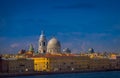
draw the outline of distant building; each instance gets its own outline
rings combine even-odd
[[[3,73],[7,72],[7,66],[8,68],[7,61],[1,58],[0,59],[0,72]]]
[[[34,71],[49,71],[49,67],[50,68],[48,64],[49,62],[50,61],[46,58],[42,57],[36,57],[31,59],[35,60],[34,61]]]
[[[86,56],[55,56],[57,55],[53,56],[55,55],[49,55],[51,56],[36,57],[31,58],[34,59],[34,70],[37,71],[77,71],[85,69],[89,68],[88,67],[89,62],[90,58]]]
[[[24,72],[30,72],[34,71],[34,67],[33,69],[34,65],[34,61],[31,59],[27,59],[23,58],[19,59],[14,58],[11,58],[7,59],[3,59],[3,67],[2,65],[3,70],[2,68],[3,72],[11,73]]]
[[[48,41],[48,44],[45,36],[42,31],[42,35],[41,33],[39,40],[38,53],[46,54],[47,53],[51,53],[52,54],[57,53],[61,53],[61,45],[59,41],[54,37]]]
[[[61,51],[61,44],[59,40],[54,37],[52,37],[47,44],[47,40],[43,32],[42,32],[39,39],[38,48],[38,53],[35,53],[34,50],[33,45],[31,44],[28,51],[23,50],[19,51],[18,55],[14,56],[15,55],[5,55],[5,58],[7,58],[1,61],[0,59],[0,69],[3,71],[0,71],[1,72],[14,72],[12,73],[19,72],[24,72],[41,71],[58,72],[62,72],[79,71],[91,71],[108,70],[119,69],[120,71],[120,56],[118,56],[115,54],[110,54],[104,53],[102,54],[94,52],[94,50],[93,48],[89,48],[88,51],[89,53],[76,54],[72,54],[70,49],[68,48],[63,49],[63,51]]]
[[[38,48],[38,53],[43,53],[44,55],[47,51],[47,40],[43,32],[42,32],[39,39]]]
[[[2,72],[2,59],[0,55],[0,72]]]
[[[68,55],[70,56],[66,55],[46,55],[44,56],[36,57],[32,57],[32,58],[34,61],[34,70],[37,71],[52,71],[50,72],[56,71],[60,72],[73,71],[79,71],[94,70],[98,71],[96,70],[107,70],[116,69],[120,69],[120,63],[118,63],[120,60],[118,61],[116,60],[112,60],[107,58],[98,59],[100,58],[92,58],[92,59],[87,56],[74,56]]]
[[[116,56],[117,64],[119,70],[120,68],[120,56]]]

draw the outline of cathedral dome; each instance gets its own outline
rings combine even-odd
[[[60,48],[61,47],[60,42],[55,38],[51,38],[53,39],[49,40],[47,47],[48,48]]]
[[[49,40],[47,47],[47,51],[50,53],[59,53],[61,51],[61,47],[60,43],[57,39],[53,37],[53,38]]]

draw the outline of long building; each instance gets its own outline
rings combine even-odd
[[[97,71],[102,70],[109,70],[116,69],[120,69],[120,59],[115,59],[101,58],[103,59],[97,58],[91,58],[87,56],[72,56],[68,55],[70,56],[63,55],[59,56],[61,55],[44,55],[46,56],[32,57],[32,58],[34,61],[34,70],[37,71],[47,71],[54,72],[56,71],[61,72],[76,71],[88,71],[88,70],[92,71],[97,70],[95,71],[99,70]]]
[[[2,64],[2,67],[1,72],[4,73],[11,73],[24,72],[33,72],[34,70],[33,66],[34,68],[34,60],[30,59],[20,58],[18,59],[14,58],[10,58],[8,59],[2,59],[1,66]]]
[[[85,56],[80,56],[82,57],[78,56],[45,56],[43,57],[33,57],[34,61],[34,70],[37,71],[68,71],[75,70],[79,70],[79,68],[83,69],[87,67],[89,59],[89,58]]]

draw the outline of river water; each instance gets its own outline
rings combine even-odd
[[[110,71],[108,72],[98,72],[84,73],[77,73],[63,74],[55,74],[53,75],[54,74],[50,75],[41,75],[27,76],[13,77],[12,78],[120,78],[120,71]],[[8,77],[10,78],[12,77]]]

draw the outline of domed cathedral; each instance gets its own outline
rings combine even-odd
[[[47,52],[52,54],[61,53],[61,45],[59,41],[54,37],[53,38],[49,40],[47,47]]]
[[[47,51],[47,41],[45,36],[42,30],[39,40],[38,51],[38,53],[46,53]]]
[[[40,36],[39,40],[38,53],[44,54],[48,53],[53,54],[61,53],[61,45],[59,41],[54,37],[48,41],[48,44],[46,38],[43,32],[42,32]]]

